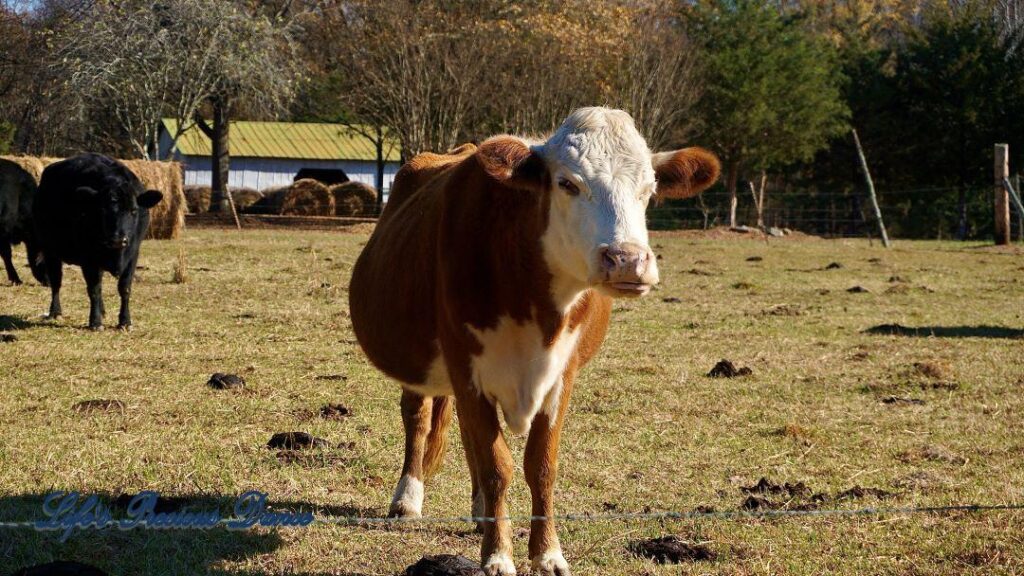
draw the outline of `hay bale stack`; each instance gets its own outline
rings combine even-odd
[[[310,179],[301,179],[291,185],[282,196],[279,213],[283,215],[318,216],[333,216],[335,212],[335,200],[329,189],[318,181]]]
[[[212,190],[209,186],[192,185],[183,187],[187,206],[189,214],[203,214],[211,211]]]
[[[163,197],[157,205],[150,209],[150,223],[146,239],[174,239],[179,237],[185,225],[184,215],[187,205],[180,166],[177,162],[161,162],[141,160],[120,160],[124,165],[137,176],[147,190],[152,189],[160,191]]]
[[[371,216],[375,212],[376,204],[376,191],[373,187],[357,181],[344,182],[330,187],[330,191],[335,200],[335,216]]]

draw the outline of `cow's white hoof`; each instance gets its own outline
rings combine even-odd
[[[502,553],[493,553],[483,564],[483,570],[486,576],[516,576],[516,570],[511,558],[509,555]]]
[[[542,553],[532,559],[532,568],[535,574],[542,576],[570,576],[569,566],[560,550],[553,550]]]
[[[389,511],[389,516],[399,518],[407,519],[420,518],[422,515],[422,505],[424,497],[424,486],[422,481],[407,475],[403,475],[398,484]]]

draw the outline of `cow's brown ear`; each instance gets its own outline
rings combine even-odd
[[[674,151],[652,154],[652,161],[657,182],[657,196],[664,198],[687,198],[695,196],[715,183],[720,175],[721,167],[718,158],[707,150],[697,147],[692,147]]]
[[[547,175],[547,168],[542,158],[530,149],[528,145],[520,139],[512,136],[497,136],[484,141],[479,147],[476,154],[483,169],[490,177],[510,187],[539,190],[543,188]]]

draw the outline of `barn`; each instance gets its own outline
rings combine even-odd
[[[385,141],[383,148],[383,182],[377,182],[377,151],[374,141],[348,126],[339,124],[244,121],[230,123],[230,163],[229,186],[261,190],[290,184],[299,172],[309,173],[342,170],[349,180],[358,181],[384,190],[386,195],[400,166],[399,146],[393,141]],[[186,130],[172,147],[172,136],[177,130],[177,121],[170,119],[163,119],[158,142],[159,158],[170,158],[183,164],[184,184],[209,186],[212,180],[210,139],[196,127]]]

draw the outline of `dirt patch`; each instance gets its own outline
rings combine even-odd
[[[836,262],[831,262],[822,269],[825,270],[833,270],[842,269],[843,267],[842,263]]]
[[[870,293],[870,291],[862,286],[857,285],[847,289],[846,292],[851,293]]]
[[[314,377],[314,380],[321,381],[347,381],[347,376],[340,374],[328,374],[326,375],[318,375]]]
[[[770,495],[778,496],[782,495],[794,498],[809,496],[812,492],[803,482],[791,483],[777,484],[769,480],[763,476],[756,484],[749,486],[741,487],[740,491],[747,494]]]
[[[774,435],[808,443],[813,436],[813,432],[805,427],[795,423],[788,423],[772,432]]]
[[[727,225],[701,230],[692,229],[688,230],[651,231],[650,236],[655,237],[672,237],[694,239],[727,240],[755,240],[764,242],[766,237],[765,233],[755,228],[747,228],[742,231],[730,229]],[[819,236],[813,235],[794,230],[788,230],[783,237],[772,237],[771,241],[775,242],[780,241],[818,241],[823,239]]]
[[[483,572],[477,563],[461,555],[440,554],[442,555],[425,556],[405,570],[404,576],[483,576]]]
[[[16,335],[8,333],[0,334],[0,343],[13,343],[19,339]]]
[[[712,378],[731,378],[744,376],[748,376],[752,374],[752,370],[748,367],[737,368],[732,362],[726,359],[721,359],[706,375]]]
[[[935,380],[943,380],[948,378],[950,369],[936,362],[917,362],[913,364],[913,368],[916,373],[927,378]]]
[[[923,461],[942,462],[960,466],[965,465],[968,461],[966,458],[962,457],[943,447],[931,445],[903,451],[896,454],[896,458],[900,461],[906,464],[911,464]]]
[[[267,447],[271,449],[298,450],[328,446],[328,442],[321,438],[316,437],[304,432],[281,432],[273,435],[271,439],[267,442]]]
[[[62,561],[58,561],[45,564],[23,568],[15,572],[10,576],[107,576],[107,574],[101,570],[92,566],[76,562]]]
[[[921,470],[899,478],[892,484],[898,488],[917,491],[927,491],[934,488],[946,485],[947,481],[943,478],[931,472]]]
[[[114,411],[124,412],[125,408],[124,403],[118,400],[108,399],[94,399],[78,402],[72,406],[72,410],[79,413],[113,412]]]
[[[752,256],[746,258],[745,261],[750,262],[759,262],[763,261],[763,258],[759,256]]]
[[[750,283],[741,281],[742,282],[737,282],[731,285],[732,288],[739,290],[752,290],[756,286]]]
[[[881,401],[886,404],[895,405],[924,405],[926,402],[922,399],[898,396],[893,395],[882,398]]]
[[[693,275],[702,276],[716,276],[717,274],[713,272],[698,268],[693,268],[684,271],[684,273]]]
[[[220,390],[243,389],[246,385],[245,380],[240,376],[234,374],[218,373],[214,373],[210,378],[207,383],[209,387]]]
[[[669,303],[682,303],[682,299],[677,297],[667,297],[662,299],[662,302]]]
[[[353,411],[349,407],[336,403],[331,403],[323,406],[320,410],[320,417],[328,420],[343,421],[353,415]]]
[[[677,564],[685,562],[714,561],[718,555],[705,544],[701,543],[692,544],[684,541],[675,536],[670,535],[659,538],[631,542],[628,546],[629,551],[635,555],[649,559],[661,564]]]
[[[819,508],[823,504],[870,497],[882,499],[892,498],[896,495],[878,488],[862,487],[858,485],[833,495],[823,492],[815,492],[802,482],[777,484],[763,477],[756,484],[740,488],[741,492],[749,495],[740,505],[740,509],[749,511],[766,510],[811,510]]]
[[[789,317],[802,315],[803,311],[798,305],[780,304],[771,307],[762,311],[762,315],[777,316],[785,316]]]
[[[896,496],[892,493],[878,488],[862,487],[856,484],[854,487],[839,493],[834,496],[834,501],[861,499],[869,496],[879,499],[887,499]]]

